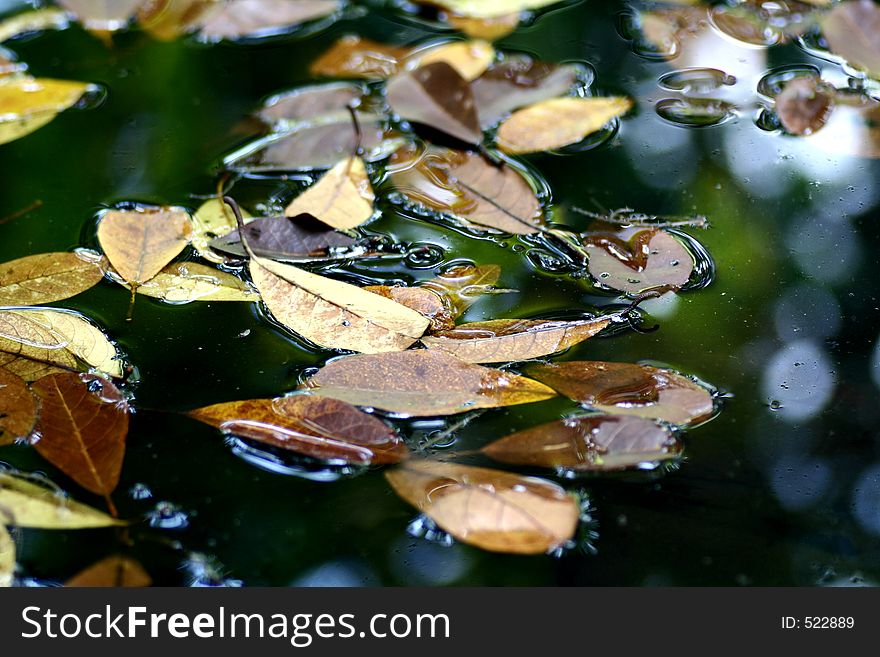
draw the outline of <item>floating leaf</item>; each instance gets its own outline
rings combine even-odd
[[[0,365],[26,378],[27,373],[42,369],[33,363],[17,362],[20,359],[53,365],[67,370],[78,371],[92,368],[115,378],[122,378],[123,364],[115,347],[101,331],[85,319],[69,311],[46,308],[0,309]]]
[[[83,587],[96,588],[101,587],[132,588],[149,587],[152,583],[152,579],[139,562],[129,557],[118,555],[112,555],[101,560],[77,574],[65,583],[65,587]]]
[[[374,212],[373,205],[375,198],[363,160],[358,157],[349,157],[339,162],[325,174],[312,186],[294,199],[285,209],[285,215],[292,218],[305,213],[336,229],[348,230],[359,226],[371,218]]]
[[[201,205],[192,218],[193,231],[191,241],[192,245],[200,257],[218,264],[225,262],[225,258],[215,253],[212,249],[210,244],[213,239],[224,236],[237,229],[235,217],[231,210],[221,199],[213,198]],[[244,218],[252,217],[246,210],[241,209]]]
[[[245,224],[243,230],[250,250],[256,255],[277,261],[294,261],[327,258],[332,250],[349,249],[356,244],[356,239],[334,230],[310,215],[304,214],[292,218],[284,217],[261,217]],[[219,239],[212,240],[211,248],[240,257],[247,255],[241,243],[238,229]]]
[[[440,527],[462,542],[490,551],[518,554],[541,554],[561,547],[573,539],[579,520],[578,503],[560,487],[546,480],[520,476],[496,470],[432,461],[410,461],[387,472],[386,477],[397,494],[429,517]]]
[[[13,539],[5,527],[0,524],[0,588],[7,588],[13,585],[16,562],[16,547]]]
[[[37,419],[37,406],[35,398],[24,380],[12,372],[0,367],[0,445],[10,444],[31,434]]]
[[[434,291],[441,295],[447,302],[453,319],[460,316],[482,295],[493,291],[500,277],[501,269],[497,264],[476,266],[472,265],[457,265],[448,269],[435,278],[425,282],[421,283],[421,287]]]
[[[102,280],[104,274],[97,265],[73,253],[62,252],[33,255],[0,264],[0,305],[15,306],[32,306],[62,300],[76,295],[89,289]]]
[[[64,373],[46,376],[32,384],[32,389],[40,401],[40,416],[37,427],[39,436],[34,445],[41,455],[84,488],[108,499],[118,483],[125,452],[125,444],[129,422],[129,411],[127,403],[118,389],[109,381],[93,375]]]
[[[0,86],[0,144],[6,143],[24,136],[47,124],[60,112],[73,106],[92,86],[85,83],[63,80],[35,78],[28,76],[20,76],[4,81]]]
[[[22,35],[52,29],[62,29],[68,26],[67,14],[60,9],[49,7],[24,12],[12,16],[0,22],[0,43]]]
[[[502,319],[462,324],[451,329],[439,331],[421,339],[423,344],[430,349],[439,349],[470,363],[494,363],[519,361],[537,358],[560,352],[597,334],[610,323],[608,317],[589,320],[566,321]]]
[[[480,408],[491,408],[546,400],[554,396],[553,390],[533,380],[503,371],[466,363],[447,353],[436,350],[412,350],[393,353],[351,356],[330,362],[309,379],[303,387],[325,397],[330,397],[354,404],[412,416],[447,415]]]
[[[406,349],[420,338],[429,325],[429,321],[417,312],[393,301],[344,282],[317,275],[292,266],[278,263],[254,256],[250,261],[250,273],[268,308],[277,321],[296,333],[323,347],[373,353]]]
[[[514,13],[518,14],[523,11],[539,9],[559,2],[561,0],[427,0],[431,3],[462,16],[482,18],[490,18],[508,15]]]
[[[411,201],[481,226],[515,234],[533,234],[543,230],[542,210],[534,190],[520,172],[507,164],[492,165],[477,154],[432,147],[421,153],[400,151],[390,160],[391,183]]]
[[[198,29],[201,37],[209,41],[230,40],[271,36],[287,32],[303,23],[332,15],[340,6],[340,0],[228,0],[208,9],[193,22],[193,26]]]
[[[605,412],[658,419],[677,425],[694,424],[710,418],[714,412],[713,396],[706,388],[683,376],[669,370],[643,365],[595,361],[573,361],[565,363],[529,366],[526,371],[531,376],[578,402]]]
[[[834,107],[834,90],[825,85],[819,80],[813,77],[801,77],[789,81],[775,99],[775,111],[786,131],[794,135],[808,135],[814,133],[825,125]]]
[[[117,526],[124,523],[90,507],[71,500],[61,491],[49,489],[23,477],[0,471],[0,524],[24,528],[49,529],[82,529]]]
[[[482,132],[476,110],[473,94],[467,82],[454,68],[444,61],[439,61],[396,76],[389,80],[386,89],[388,101],[396,114],[407,120],[427,125],[469,144],[478,145],[482,140]]]
[[[430,320],[430,331],[437,331],[454,327],[454,319],[440,295],[428,289],[421,287],[387,286],[366,286],[365,290],[381,295],[416,311]]]
[[[342,401],[317,396],[296,395],[274,399],[259,399],[218,404],[191,411],[189,415],[195,419],[215,427],[226,433],[254,440],[321,460],[364,465],[399,462],[408,457],[408,449],[402,439],[380,420]]]
[[[137,13],[137,18],[142,29],[157,39],[165,41],[173,40],[186,33],[192,31],[197,20],[208,10],[217,4],[217,0],[142,0]]]
[[[380,43],[354,35],[347,35],[337,41],[310,66],[310,74],[317,76],[375,79],[384,79],[398,73],[400,62],[407,54],[407,49]]]
[[[865,70],[871,77],[880,79],[880,6],[871,0],[852,0],[836,4],[822,21],[822,31],[830,46],[832,51],[844,58],[853,66]]]
[[[171,263],[146,283],[137,287],[137,293],[162,300],[169,303],[180,304],[198,301],[207,301],[255,302],[260,300],[259,294],[234,275],[195,262]]]
[[[416,50],[409,54],[406,61],[406,68],[410,70],[439,62],[445,62],[457,71],[464,80],[469,81],[479,77],[489,68],[496,56],[495,50],[490,43],[480,40],[455,41]]]
[[[514,32],[519,25],[520,13],[512,13],[505,15],[488,18],[478,18],[466,16],[454,15],[448,16],[448,22],[453,27],[473,38],[479,38],[492,41],[500,39]]]
[[[274,96],[267,100],[258,114],[260,119],[271,126],[286,125],[312,121],[315,117],[347,111],[347,107],[353,106],[359,103],[363,93],[362,89],[355,84],[341,83],[333,83],[302,88]]]
[[[552,99],[540,102],[513,113],[499,128],[496,139],[499,148],[505,152],[515,154],[539,152],[557,149],[579,142],[589,135],[599,130],[615,118],[625,113],[633,106],[629,99],[620,97],[600,98],[582,98],[566,97]]]
[[[140,208],[133,210],[116,210],[105,213],[99,221],[97,234],[100,245],[110,262],[128,284],[136,287],[150,280],[186,247],[192,235],[192,223],[188,214],[183,210],[167,207],[153,208]]]
[[[681,445],[670,430],[645,418],[608,415],[591,415],[559,420],[514,433],[485,446],[481,452],[494,460],[514,465],[541,467],[574,472],[608,471],[639,467],[647,463],[654,463],[675,458],[681,453]]]
[[[114,31],[126,27],[143,0],[57,0],[59,4],[73,14],[86,29],[97,31]]]
[[[0,351],[0,368],[1,368],[19,377],[26,382],[32,382],[50,374],[63,372],[67,370],[46,363],[17,356]]]
[[[880,158],[880,102],[862,93],[850,93],[838,92],[835,101],[836,105],[825,126],[816,134],[806,137],[813,146],[833,153],[866,158]]]
[[[603,286],[634,295],[650,290],[678,290],[689,281],[695,267],[694,256],[671,234],[661,229],[638,227],[631,227],[617,230],[590,232],[583,236],[584,247],[588,255],[588,269],[591,276]]]

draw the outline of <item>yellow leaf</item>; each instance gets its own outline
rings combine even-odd
[[[120,555],[112,555],[101,560],[77,574],[65,583],[65,587],[117,587],[130,588],[149,587],[152,583],[152,579],[139,562],[131,558]]]
[[[80,529],[118,526],[126,524],[95,509],[69,499],[63,492],[50,489],[32,482],[26,478],[0,471],[0,525],[26,528],[49,529]]]
[[[66,370],[79,371],[93,368],[115,378],[121,378],[123,374],[122,363],[115,347],[103,333],[84,318],[70,311],[42,308],[0,309],[0,351],[12,356],[56,366]],[[22,374],[0,359],[0,363],[25,378]]]
[[[455,15],[450,15],[448,21],[451,26],[473,38],[477,38],[489,40],[497,40],[514,32],[519,25],[520,17],[519,12],[488,18],[479,18]]]
[[[49,7],[20,13],[0,22],[0,43],[23,34],[51,29],[63,29],[68,23],[66,13],[56,8]]]
[[[561,0],[430,0],[431,4],[438,5],[450,11],[463,16],[482,18],[492,18],[529,10],[539,9],[559,2]]]
[[[235,217],[227,205],[221,199],[213,198],[201,205],[192,217],[193,231],[191,243],[200,257],[219,264],[225,262],[225,258],[216,254],[209,246],[209,242],[214,238],[224,236],[236,229]],[[245,219],[252,217],[246,210],[242,209],[242,214]]]
[[[170,264],[149,281],[137,288],[137,292],[169,303],[180,304],[196,301],[235,301],[254,302],[260,299],[259,294],[234,275],[219,270],[199,263],[186,262]]]
[[[58,113],[74,105],[93,86],[81,82],[47,79],[39,79],[28,76],[11,76],[0,83],[0,144],[12,141],[28,134],[50,122]]]
[[[543,101],[515,112],[501,124],[497,134],[497,144],[502,151],[513,154],[531,153],[556,149],[579,142],[585,137],[599,130],[613,119],[625,113],[633,106],[629,99],[621,97],[598,98],[583,98],[565,97]]]
[[[292,266],[253,256],[250,262],[250,272],[253,280],[270,312],[282,324],[303,337],[323,347],[373,353],[404,350],[421,337],[429,325],[429,320],[421,314],[394,301],[350,284],[317,275]]]
[[[96,263],[83,259],[76,254],[63,252],[33,255],[0,264],[0,305],[11,306],[30,306],[62,300],[76,295],[89,289],[102,280],[103,273]]]
[[[341,230],[348,230],[361,225],[373,215],[375,196],[369,181],[363,160],[358,157],[349,157],[338,163],[326,173],[311,187],[294,199],[285,209],[285,215],[291,217],[305,213],[310,214],[331,227]]]
[[[16,553],[15,544],[11,536],[4,526],[0,525],[0,588],[7,588],[12,586],[14,575],[16,560]]]
[[[492,45],[486,41],[480,40],[473,40],[469,41],[458,41],[446,43],[436,46],[417,50],[411,53],[407,59],[406,68],[411,69],[442,61],[447,63],[451,66],[466,80],[471,81],[482,75],[495,60],[496,52]]]

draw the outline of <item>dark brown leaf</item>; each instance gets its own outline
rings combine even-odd
[[[289,261],[319,258],[328,255],[331,249],[345,249],[355,244],[356,239],[332,229],[310,215],[303,214],[293,218],[283,216],[263,217],[247,223],[244,227],[245,238],[253,253],[259,256],[275,260]],[[241,243],[239,231],[236,230],[223,237],[212,240],[209,244],[211,248],[232,255],[242,257],[247,256]]]
[[[96,588],[100,587],[133,588],[149,587],[152,583],[152,579],[139,562],[131,558],[120,555],[114,555],[101,560],[77,574],[65,583],[65,587],[83,587]]]
[[[362,96],[362,90],[356,84],[340,83],[333,83],[296,89],[292,91],[274,96],[265,102],[258,114],[259,118],[266,123],[273,126],[280,124],[306,122],[312,121],[317,117],[347,111],[346,108],[359,102]]]
[[[33,429],[37,418],[37,405],[34,397],[24,380],[12,372],[0,367],[0,445],[10,444],[17,440],[29,436]]]
[[[775,100],[775,109],[780,121],[787,132],[794,135],[808,135],[814,133],[826,124],[834,107],[834,90],[813,77],[794,78],[788,82]]]
[[[880,79],[880,6],[871,0],[851,0],[837,4],[822,20],[822,30],[833,52],[844,58],[853,66],[865,70],[871,77]]]
[[[204,39],[211,41],[227,39],[253,38],[281,34],[306,22],[329,16],[339,8],[341,0],[226,0],[200,15],[193,24]]]

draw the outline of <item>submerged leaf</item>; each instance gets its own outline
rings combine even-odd
[[[16,562],[16,548],[15,543],[11,536],[1,522],[0,524],[0,588],[7,588],[13,585]]]
[[[226,433],[257,441],[325,461],[342,461],[353,464],[396,463],[408,457],[408,449],[402,439],[380,420],[342,401],[317,396],[295,395],[274,399],[259,399],[218,404],[191,411],[189,415],[195,419],[215,427]]]
[[[314,274],[292,266],[278,263],[254,256],[250,261],[250,273],[268,308],[276,320],[294,332],[322,347],[372,353],[405,350],[423,335],[429,324],[428,320],[418,313],[400,304],[347,283]]]
[[[582,98],[566,97],[546,100],[517,111],[502,123],[498,130],[496,141],[502,151],[514,154],[530,153],[552,150],[577,143],[589,135],[599,130],[615,118],[625,114],[633,105],[629,99],[620,97],[600,98]]]
[[[0,144],[6,143],[24,136],[47,124],[60,112],[73,106],[93,86],[80,82],[27,77],[21,76],[9,79],[0,83]]]
[[[48,529],[81,529],[118,526],[124,523],[90,507],[69,499],[63,492],[43,487],[24,477],[0,470],[0,525],[4,525],[25,528]]]
[[[151,586],[152,580],[141,564],[132,558],[120,555],[113,555],[99,561],[77,574],[65,583],[65,587],[87,587],[91,588],[108,587],[138,588]]]
[[[521,476],[496,470],[432,461],[410,461],[387,472],[386,477],[397,494],[432,519],[440,527],[459,540],[486,550],[516,554],[540,554],[562,547],[573,538],[579,521],[578,503],[559,486],[543,479]]]
[[[448,269],[433,279],[421,283],[421,287],[435,291],[445,300],[450,309],[452,319],[458,318],[482,295],[492,292],[500,277],[501,269],[498,265],[491,264],[478,266],[472,265],[457,265]]]
[[[326,17],[334,13],[340,6],[340,0],[226,0],[208,9],[193,22],[201,37],[210,41],[229,39],[254,38],[281,34],[306,22]]]
[[[446,415],[482,408],[491,408],[546,400],[555,396],[554,391],[540,383],[514,374],[464,362],[445,352],[434,350],[411,350],[393,353],[360,355],[343,358],[330,362],[305,382],[303,388],[323,396],[342,400],[354,404],[412,416]]]
[[[363,160],[358,157],[350,157],[339,162],[325,174],[312,186],[294,199],[285,209],[285,215],[292,218],[305,213],[336,229],[347,230],[358,227],[372,217],[374,210],[373,205],[375,198]]]
[[[97,264],[80,257],[73,253],[62,252],[33,255],[0,264],[0,306],[28,306],[49,303],[69,298],[89,289],[102,280],[103,274]]]
[[[831,113],[834,108],[834,91],[815,77],[800,77],[787,82],[784,88],[775,99],[775,111],[781,123],[787,132],[794,135],[809,135],[820,129],[826,124]]]
[[[345,249],[353,247],[356,243],[355,239],[330,227],[308,214],[303,214],[292,218],[281,216],[259,218],[245,224],[243,230],[250,250],[256,255],[273,260],[290,261],[317,259],[329,256],[331,249]],[[211,248],[244,258],[247,254],[241,243],[239,231],[237,229],[222,238],[210,241]]]
[[[0,367],[0,445],[10,444],[31,434],[37,419],[37,406],[35,398],[24,380],[12,372]]]
[[[560,352],[597,334],[610,323],[608,317],[588,320],[568,321],[502,319],[462,324],[452,329],[439,331],[422,338],[422,343],[430,349],[440,349],[470,363],[494,363],[519,361],[537,358]]]
[[[44,377],[33,384],[32,389],[40,400],[40,416],[37,427],[39,436],[34,445],[41,455],[88,491],[108,497],[117,486],[125,453],[125,445],[129,421],[128,405],[121,393],[111,382],[92,375],[62,373]]]
[[[559,420],[514,433],[485,446],[481,452],[494,460],[514,465],[543,467],[576,472],[593,471],[608,471],[638,467],[646,463],[653,463],[677,457],[681,451],[681,445],[670,430],[645,418],[609,415],[591,415]]]
[[[822,20],[822,31],[833,52],[846,59],[852,66],[865,70],[870,77],[880,79],[880,6],[871,0],[850,0],[836,5]]]
[[[202,264],[191,262],[170,264],[145,284],[138,286],[137,293],[175,304],[180,304],[198,301],[207,301],[255,302],[260,300],[259,294],[234,275]]]
[[[658,419],[677,425],[695,424],[710,418],[714,412],[714,402],[711,392],[694,381],[672,371],[644,365],[595,361],[574,361],[557,364],[534,365],[527,368],[527,373],[561,393],[578,402],[604,412]]]
[[[405,48],[380,43],[355,35],[347,35],[338,40],[310,66],[310,74],[317,76],[375,79],[388,78],[398,72],[401,61],[409,51]]]
[[[86,29],[97,31],[114,31],[126,27],[133,16],[138,7],[145,0],[56,0],[60,5],[72,13]]]

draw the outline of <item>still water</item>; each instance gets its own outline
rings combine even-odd
[[[637,104],[611,139],[583,151],[531,156],[525,161],[548,181],[553,220],[580,230],[590,221],[572,208],[600,212],[626,207],[656,215],[707,215],[711,228],[690,231],[710,252],[717,268],[711,286],[646,304],[656,333],[627,332],[583,343],[558,359],[662,363],[711,383],[729,395],[718,418],[687,433],[684,459],[675,468],[568,481],[590,504],[578,547],[559,556],[517,557],[489,553],[437,537],[389,488],[379,470],[331,481],[293,476],[293,466],[274,471],[211,429],[176,413],[220,401],[274,396],[296,387],[309,367],[320,366],[332,353],[314,352],[269,325],[253,305],[196,303],[178,307],[139,298],[134,324],[124,322],[129,297],[109,281],[58,306],[79,310],[105,327],[139,370],[128,450],[116,501],[124,517],[142,517],[131,551],[160,584],[333,585],[846,585],[880,583],[880,358],[876,263],[880,194],[878,161],[850,155],[878,136],[841,128],[804,138],[783,135],[764,114],[758,89],[769,90],[780,76],[811,66],[840,87],[848,84],[841,67],[793,43],[766,48],[710,33],[704,43],[670,62],[657,58],[633,41],[627,3],[589,1],[551,11],[496,45],[550,61],[583,63],[593,71],[592,93],[633,97]],[[319,31],[258,44],[205,46],[186,39],[162,44],[137,31],[116,35],[111,47],[77,27],[7,44],[38,75],[104,84],[108,97],[95,109],[65,112],[37,133],[1,147],[0,218],[40,201],[40,208],[0,226],[0,262],[34,253],[95,246],[95,215],[110,204],[128,201],[196,207],[214,191],[220,160],[253,134],[244,119],[266,97],[308,81],[307,65],[341,35],[354,32],[379,41],[412,45],[448,33],[386,9],[376,9]],[[439,266],[463,259],[502,265],[501,286],[521,292],[483,297],[465,319],[542,316],[593,309],[614,300],[540,259],[523,240],[475,239],[444,225],[404,216],[388,203],[372,232],[443,249]],[[59,582],[119,547],[113,532],[21,532],[18,556],[23,575],[36,583]],[[450,434],[464,451],[576,409],[572,402],[555,400],[481,414]],[[431,278],[435,270],[398,260],[346,270],[371,280],[412,282]],[[23,470],[40,470],[84,501],[98,504],[24,446],[0,448],[0,460]],[[248,204],[285,197],[293,183],[276,180],[240,181],[232,192]],[[402,423],[414,443],[449,424]],[[24,4],[0,1],[0,11]],[[693,66],[715,72],[680,72]]]

